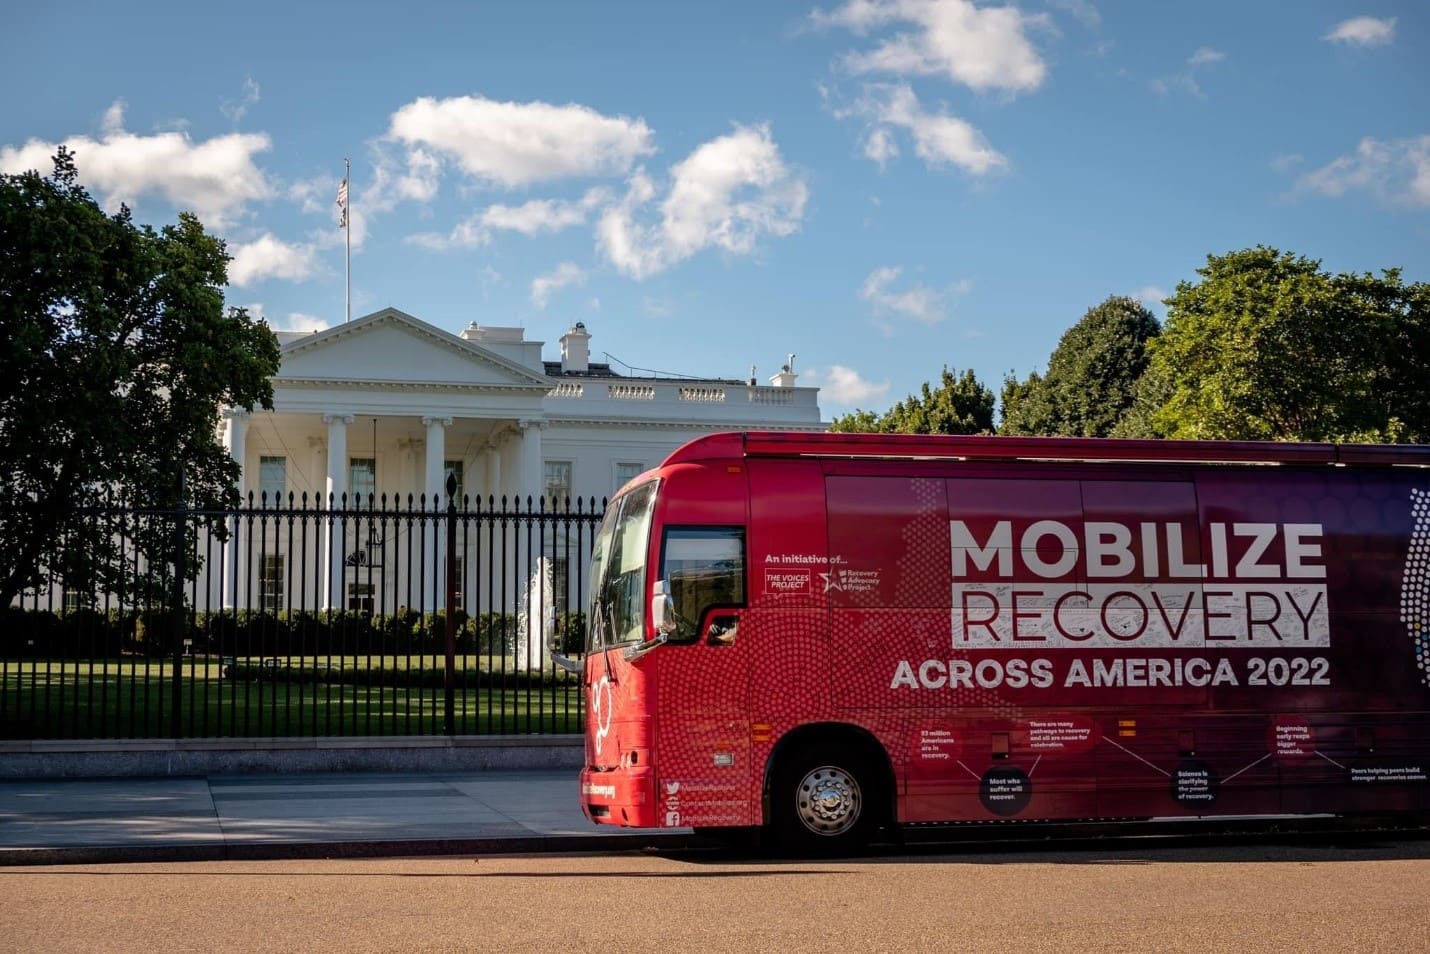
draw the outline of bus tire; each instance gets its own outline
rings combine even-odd
[[[820,744],[782,761],[772,779],[771,800],[771,820],[775,844],[785,853],[803,856],[828,856],[854,853],[866,847],[873,831],[878,795],[874,790],[874,775],[867,761],[851,747]]]

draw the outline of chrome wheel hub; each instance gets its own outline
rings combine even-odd
[[[856,779],[844,770],[833,766],[822,766],[807,773],[801,781],[796,792],[796,812],[803,825],[813,833],[826,836],[837,836],[848,832],[859,820],[862,804],[861,793]]]

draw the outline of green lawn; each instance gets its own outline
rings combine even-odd
[[[269,737],[443,734],[445,705],[443,656],[278,657],[272,667],[258,657],[236,659],[238,678],[224,678],[223,663],[218,658],[185,660],[181,676],[179,734],[184,737]],[[168,738],[174,734],[172,663],[158,660],[57,661],[42,660],[0,661],[0,737],[15,739],[62,738]],[[580,689],[576,680],[546,676],[539,680],[511,671],[509,659],[468,656],[458,658],[454,709],[456,734],[556,734],[580,732]]]

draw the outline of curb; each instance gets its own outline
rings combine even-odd
[[[636,833],[601,835],[544,835],[485,838],[331,842],[272,842],[268,843],[39,848],[0,848],[0,869],[13,867],[104,864],[343,859],[515,854],[566,854],[652,850],[685,850],[711,847],[710,839],[691,833]]]

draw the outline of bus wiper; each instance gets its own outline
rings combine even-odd
[[[605,614],[603,610],[603,601],[598,597],[594,604],[595,619],[594,623],[598,637],[598,644],[601,648],[601,655],[604,665],[607,679],[611,685],[616,685],[617,681],[610,662],[609,649],[606,645],[607,633],[605,623]]]

